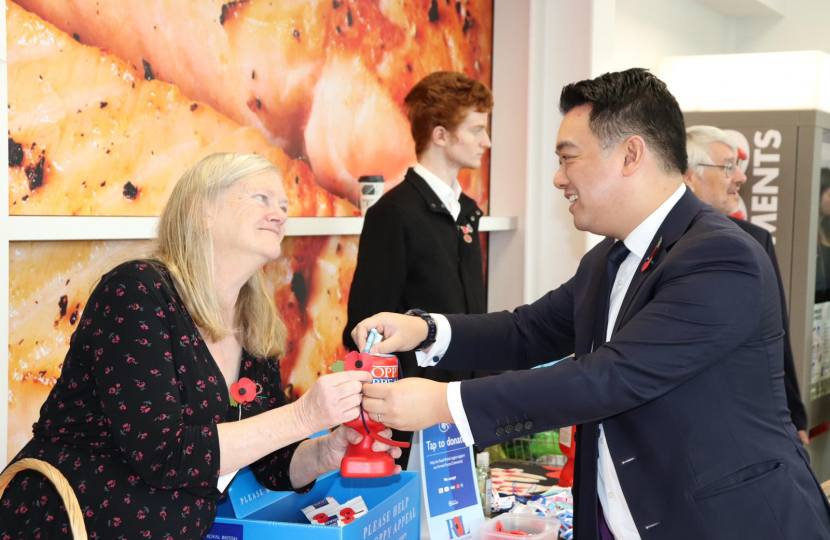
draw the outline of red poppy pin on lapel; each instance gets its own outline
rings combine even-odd
[[[653,263],[655,256],[662,243],[662,235],[658,241],[658,242],[649,257],[645,260],[643,265],[640,272],[645,272]]]

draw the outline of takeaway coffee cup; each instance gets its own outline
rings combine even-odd
[[[365,215],[368,209],[382,196],[384,189],[384,181],[383,176],[375,175],[369,176],[362,176],[358,178],[359,198],[359,204],[362,215]]]

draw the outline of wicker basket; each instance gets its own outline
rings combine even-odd
[[[0,497],[16,473],[25,470],[33,470],[42,473],[52,482],[62,499],[68,514],[71,532],[75,540],[88,540],[82,513],[76,496],[72,488],[62,474],[54,467],[48,463],[32,458],[25,458],[9,466],[0,476]]]

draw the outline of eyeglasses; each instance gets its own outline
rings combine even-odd
[[[730,162],[725,165],[719,165],[700,163],[693,164],[693,166],[713,167],[720,168],[724,169],[724,174],[726,178],[732,178],[734,175],[737,168],[737,165],[741,163],[740,159],[737,164],[734,162]]]

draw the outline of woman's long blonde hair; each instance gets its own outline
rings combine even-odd
[[[215,341],[234,334],[246,351],[258,357],[281,357],[285,351],[286,328],[277,311],[272,294],[261,269],[254,274],[241,289],[236,304],[234,321],[223,320],[214,270],[214,250],[211,232],[207,224],[209,215],[214,212],[224,192],[239,181],[264,172],[275,172],[281,177],[278,169],[263,157],[251,154],[217,153],[203,158],[188,169],[177,183],[160,217],[156,243],[152,252],[152,259],[164,265],[173,277],[175,284],[195,322],[211,341]]]

